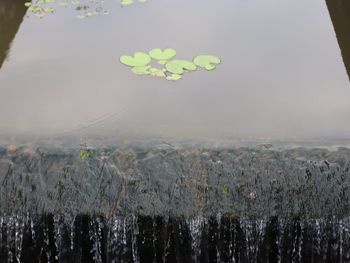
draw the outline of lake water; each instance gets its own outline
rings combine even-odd
[[[55,9],[40,18],[26,8],[24,0],[0,0],[0,262],[148,262],[194,263],[199,262],[350,262],[350,82],[350,0],[308,1],[278,0],[171,0],[149,0],[122,6],[118,0],[57,0],[47,4]],[[184,74],[183,80],[174,81],[148,76],[137,76],[119,61],[120,56],[140,51],[147,52],[155,47],[176,49],[178,58],[189,59],[201,54],[214,54],[223,60],[213,71],[198,70]],[[90,15],[82,20],[81,13]]]
[[[190,1],[181,0],[171,1],[151,0],[122,7],[118,0],[107,0],[103,2],[81,1],[83,5],[99,10],[102,14],[81,20],[76,18],[78,13],[72,5],[63,7],[54,2],[55,12],[40,18],[25,10],[23,1],[3,0],[0,5],[0,48],[0,57],[3,61],[0,71],[0,134],[39,135],[59,135],[91,126],[85,133],[108,136],[122,136],[219,139],[226,138],[283,138],[348,137],[350,130],[350,85],[327,5],[324,1],[297,2],[293,1],[256,0]],[[222,63],[215,71],[207,72],[200,70],[186,74],[182,80],[174,82],[148,76],[137,76],[119,62],[119,56],[137,51],[148,51],[155,47],[176,49],[178,58],[191,58],[196,55],[209,53],[221,57]]]

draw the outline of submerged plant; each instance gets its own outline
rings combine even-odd
[[[128,55],[124,55],[120,57],[120,62],[126,66],[130,66],[133,73],[137,75],[148,75],[165,78],[165,79],[170,81],[174,81],[182,79],[182,75],[186,72],[193,71],[197,70],[197,66],[209,70],[214,70],[216,67],[216,65],[221,63],[221,58],[211,55],[204,55],[196,56],[193,61],[180,59],[174,59],[177,53],[174,49],[170,48],[162,49],[158,48],[154,48],[147,53],[145,52],[135,52],[132,56]],[[159,68],[155,66],[152,66],[152,59],[159,64],[163,65],[163,68]]]
[[[89,150],[87,149],[81,149],[79,153],[79,159],[81,160],[85,160],[90,157],[90,153],[91,154]]]

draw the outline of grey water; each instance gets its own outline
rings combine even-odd
[[[116,114],[96,129],[89,132],[95,135],[137,137],[151,136],[156,137],[217,139],[250,137],[275,139],[282,138],[349,137],[350,85],[326,1],[309,2],[281,1],[241,1],[237,0],[211,1],[168,1],[154,0],[122,7],[118,0],[97,1],[103,10],[108,11],[108,15],[99,15],[82,20],[76,19],[77,11],[72,7],[57,7],[53,15],[48,14],[41,19],[24,10],[22,0],[11,1],[3,0],[1,4],[3,34],[8,38],[1,37],[2,57],[6,56],[0,71],[0,114],[2,134],[38,135],[59,134],[93,122],[109,114]],[[183,80],[176,82],[167,82],[160,79],[134,75],[118,61],[120,56],[138,51],[147,51],[156,47],[171,47],[177,50],[179,58],[190,59],[196,55],[209,53],[222,57],[222,64],[213,72],[199,71],[185,76]],[[328,1],[336,13],[346,1]],[[81,1],[85,5],[95,7],[96,1]],[[346,21],[341,21],[345,28],[343,35],[346,40]],[[345,40],[343,47],[348,50]]]
[[[123,6],[116,0],[80,0],[78,7],[58,5],[60,1],[53,2],[56,10],[40,19],[26,9],[24,0],[1,0],[0,8],[0,262],[286,262],[350,262],[350,121],[350,65],[350,2],[343,0],[312,1],[236,0],[209,1],[155,0]],[[179,58],[190,59],[196,55],[210,53],[221,57],[222,61],[215,71],[187,73],[181,81],[171,82],[147,76],[137,76],[119,62],[120,55],[149,50],[156,47],[177,49]],[[80,9],[99,13],[84,19],[76,19]],[[82,151],[88,151],[88,157],[81,156]]]

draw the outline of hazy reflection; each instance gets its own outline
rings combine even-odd
[[[11,44],[17,32],[25,14],[26,9],[24,5],[25,0],[1,0],[0,3],[0,70],[3,63],[6,58]]]
[[[327,4],[332,20],[334,26],[338,41],[342,54],[345,66],[347,70],[349,78],[350,78],[350,1],[346,0],[326,0]]]

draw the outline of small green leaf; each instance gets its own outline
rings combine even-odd
[[[28,7],[32,6],[32,2],[27,2],[24,4],[27,8]]]
[[[229,187],[225,185],[225,187],[224,185],[221,189],[221,192],[226,195],[229,194]]]
[[[80,160],[84,160],[90,157],[90,151],[83,149],[81,149],[79,153],[79,156]]]
[[[132,0],[122,0],[120,1],[121,5],[126,6],[132,4],[133,4],[134,1]]]
[[[165,65],[166,68],[170,73],[177,74],[181,75],[182,74],[186,71],[184,70],[193,71],[197,69],[197,68],[195,64],[190,61],[184,60],[172,60]]]
[[[51,13],[55,11],[56,10],[52,7],[46,7],[42,9],[44,10],[43,11],[48,13],[51,12]]]
[[[216,64],[220,64],[221,63],[221,59],[218,57],[210,55],[202,55],[195,57],[193,61],[197,66],[204,68],[207,70],[213,70],[216,68]]]
[[[36,16],[40,18],[44,17],[44,13],[35,13]]]
[[[178,74],[172,74],[166,77],[166,79],[170,81],[176,81],[182,79],[182,76]]]
[[[163,62],[168,60],[172,58],[176,55],[176,51],[174,49],[168,48],[164,49],[163,51],[159,48],[155,48],[150,51],[149,54],[153,59]]]
[[[141,52],[136,52],[133,57],[131,56],[124,55],[120,57],[120,62],[125,65],[133,67],[139,67],[148,65],[151,61],[151,59],[149,55],[145,53]]]

